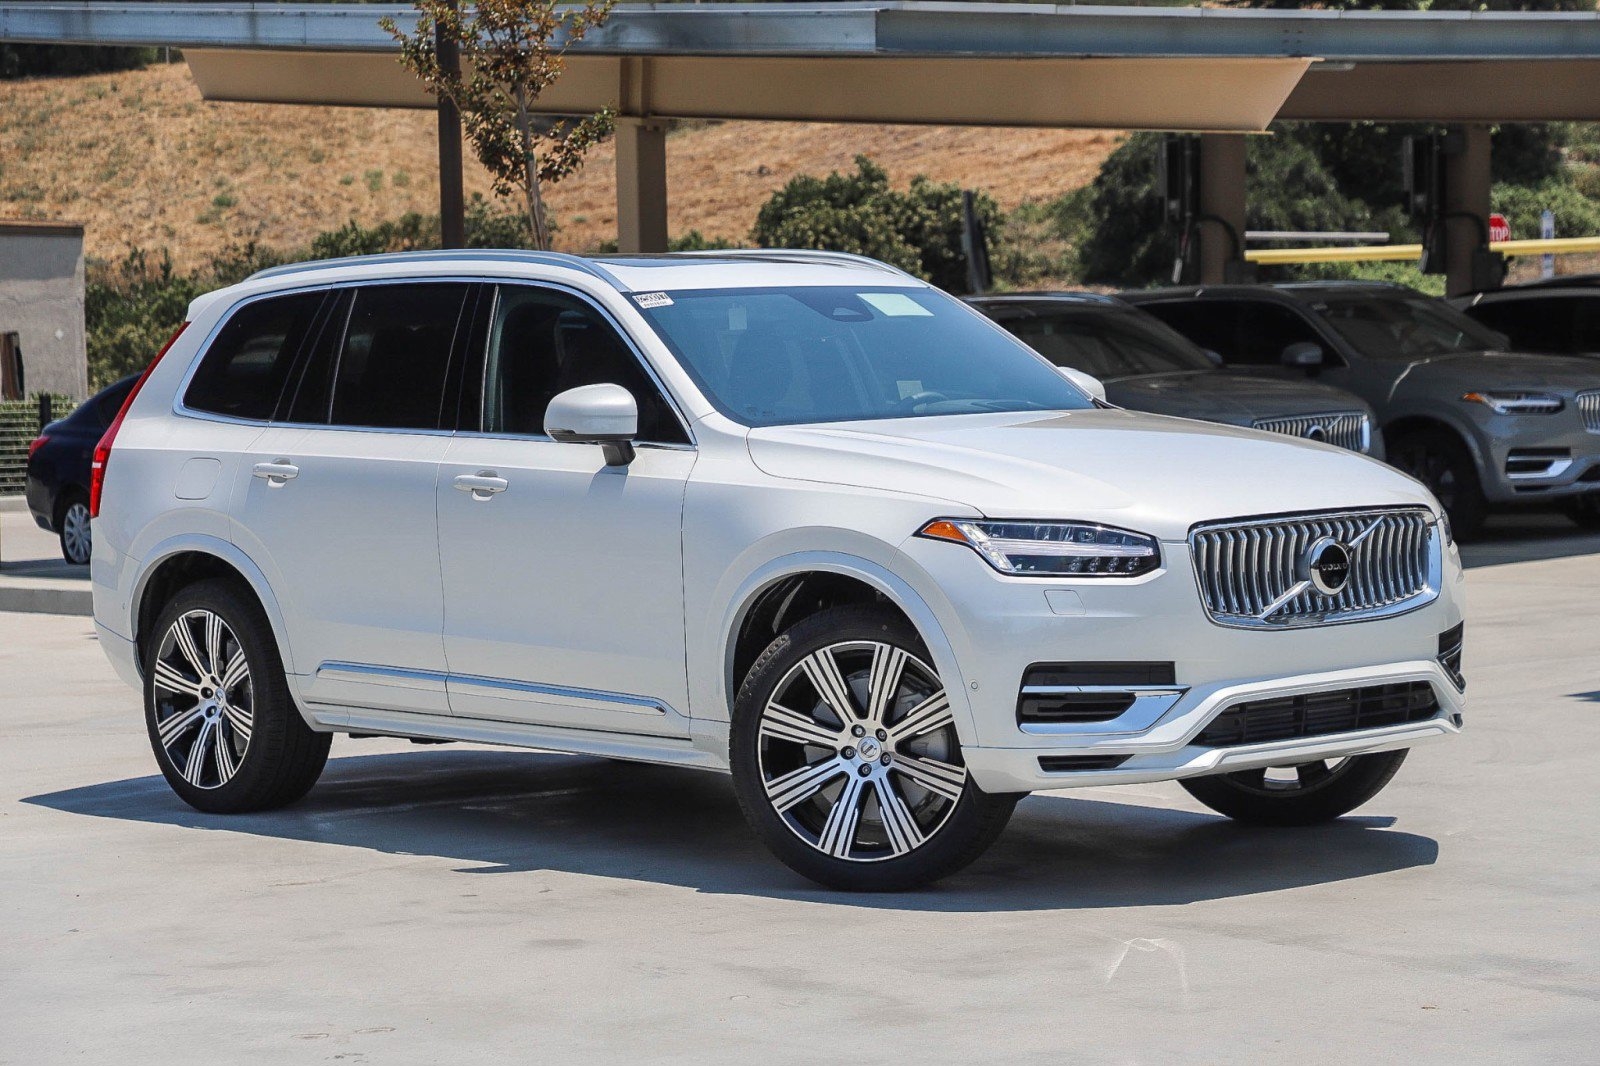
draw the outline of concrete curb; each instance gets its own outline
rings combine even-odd
[[[22,513],[28,510],[25,495],[15,494],[11,495],[0,495],[0,512]]]
[[[92,591],[87,587],[63,587],[54,584],[38,583],[21,584],[0,578],[0,612],[54,614],[58,615],[93,616]]]

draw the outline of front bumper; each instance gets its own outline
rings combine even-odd
[[[1479,425],[1480,474],[1486,499],[1496,503],[1531,502],[1600,492],[1600,434],[1586,429],[1576,411],[1570,408],[1554,415],[1505,418]]]
[[[1159,721],[1137,732],[1052,735],[1050,746],[1041,746],[1036,738],[1019,735],[1018,746],[966,746],[962,752],[974,780],[984,791],[1005,793],[1170,780],[1404,748],[1461,732],[1464,712],[1463,696],[1436,661],[1413,661],[1389,665],[1190,689]],[[1192,741],[1216,716],[1235,704],[1259,699],[1417,681],[1429,683],[1439,706],[1435,716],[1418,722],[1231,747],[1200,746]],[[1065,756],[1127,756],[1116,768],[1044,770],[1040,759]],[[1096,729],[1120,729],[1120,719],[1097,724]]]

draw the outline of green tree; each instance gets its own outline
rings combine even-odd
[[[461,113],[464,131],[501,195],[520,195],[525,205],[534,248],[549,249],[551,232],[543,203],[542,185],[554,184],[580,167],[585,153],[612,132],[615,114],[608,109],[582,118],[541,122],[532,111],[535,101],[565,72],[565,50],[605,21],[615,0],[589,0],[571,5],[557,0],[479,0],[464,12],[457,0],[415,0],[420,15],[411,33],[401,31],[393,18],[384,17],[379,23],[401,43],[401,62],[421,79],[430,94],[451,100]],[[437,43],[440,35],[459,50],[460,63],[454,67],[441,63]]]

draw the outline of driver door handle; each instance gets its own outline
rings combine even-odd
[[[255,463],[252,469],[253,477],[266,479],[270,486],[278,487],[297,477],[299,473],[299,468],[283,458],[270,462]]]
[[[507,491],[509,484],[506,479],[495,475],[493,471],[482,471],[474,475],[458,475],[453,480],[454,487],[458,490],[471,493],[475,500],[489,500],[492,496]]]

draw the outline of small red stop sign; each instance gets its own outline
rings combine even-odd
[[[1492,244],[1511,240],[1511,229],[1508,221],[1502,214],[1494,213],[1489,216],[1489,239]]]

